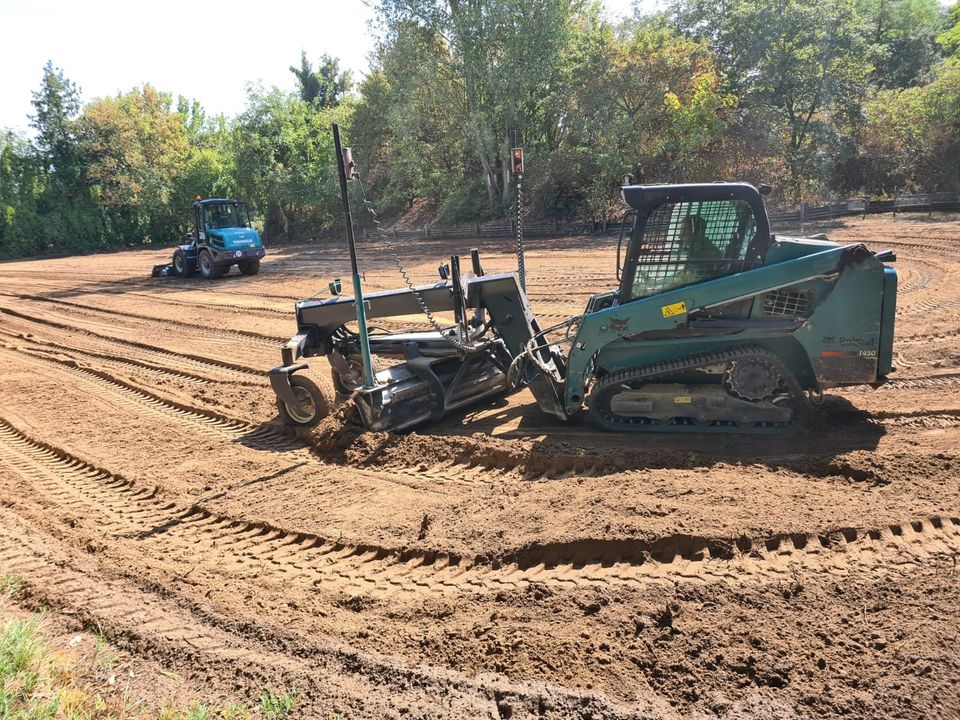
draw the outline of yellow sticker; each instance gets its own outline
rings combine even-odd
[[[691,396],[675,396],[673,400],[675,404],[691,404],[692,400]]]
[[[688,311],[685,302],[682,301],[677,303],[672,304],[661,307],[661,311],[664,318],[670,318],[675,316],[684,314]]]

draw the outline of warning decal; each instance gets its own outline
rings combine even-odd
[[[675,303],[661,307],[662,316],[665,318],[670,318],[675,316],[684,314],[688,311],[685,302],[681,301],[682,302]]]

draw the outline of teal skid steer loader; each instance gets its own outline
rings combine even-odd
[[[297,372],[307,367],[302,359],[321,355],[329,361],[338,393],[356,403],[365,426],[374,430],[404,430],[496,395],[529,387],[542,410],[565,421],[585,413],[594,424],[613,431],[724,432],[773,432],[803,424],[813,400],[828,388],[855,385],[880,386],[891,372],[897,280],[892,252],[873,252],[862,244],[841,245],[824,239],[773,236],[760,190],[746,183],[623,186],[622,197],[630,207],[629,236],[620,240],[616,271],[619,287],[591,296],[582,313],[554,327],[542,329],[515,274],[484,274],[477,251],[472,250],[472,273],[460,273],[458,256],[451,258],[449,277],[440,283],[364,295],[367,318],[453,312],[453,324],[434,323],[434,330],[368,334],[365,342],[351,326],[357,310],[352,296],[302,301],[296,304],[297,333],[282,349],[282,364],[269,373],[281,415],[288,423],[313,424],[331,408],[315,384]],[[396,361],[367,379],[362,371],[364,343],[371,354]]]

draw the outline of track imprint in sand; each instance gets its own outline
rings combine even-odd
[[[58,305],[88,312],[104,314],[137,320],[152,324],[156,324],[174,327],[190,331],[196,331],[197,323],[187,323],[174,320],[112,309],[102,308],[81,303],[52,298],[39,295],[17,294],[11,296],[23,300]],[[287,339],[277,336],[270,336],[248,330],[234,329],[208,328],[209,331],[221,336],[241,339],[245,341],[275,347],[279,343],[283,343]]]
[[[159,347],[136,341],[127,340],[117,337],[106,335],[89,330],[79,328],[34,316],[30,316],[10,308],[0,307],[0,313],[6,314],[21,320],[46,326],[69,332],[76,332],[102,341],[131,347],[168,357],[177,362],[185,361],[204,365],[210,368],[216,368],[217,372],[228,371],[261,378],[265,375],[262,370],[198,355],[179,353]]]
[[[206,410],[190,407],[165,398],[112,376],[108,373],[71,362],[41,355],[27,350],[0,345],[0,351],[24,355],[57,371],[80,377],[83,381],[108,390],[123,404],[138,410],[142,408],[187,422],[211,432],[236,438],[243,437],[251,439],[255,434],[279,449],[292,446],[293,441],[268,430]]]
[[[694,582],[766,582],[785,578],[798,571],[843,575],[853,569],[916,565],[936,556],[951,557],[960,553],[960,517],[932,517],[866,530],[846,528],[831,532],[756,539],[710,539],[680,536],[651,543],[636,541],[589,541],[524,548],[493,559],[461,557],[442,553],[349,544],[214,513],[197,504],[180,506],[153,486],[142,486],[85,462],[66,451],[34,439],[0,417],[0,459],[35,484],[36,488],[64,507],[80,506],[83,516],[92,513],[100,526],[116,537],[143,543],[145,553],[173,557],[191,547],[200,549],[220,571],[239,578],[251,571],[250,579],[295,583],[327,592],[483,593],[535,584],[601,585]]]
[[[297,694],[297,717],[555,720],[689,720],[693,717],[954,717],[960,670],[947,643],[960,618],[955,562],[960,559],[959,404],[952,401],[959,386],[960,221],[949,218],[854,218],[819,225],[836,241],[898,248],[901,281],[894,351],[898,370],[881,389],[832,389],[807,431],[760,440],[740,436],[691,442],[664,436],[601,435],[585,421],[563,422],[542,414],[526,390],[401,435],[364,432],[345,408],[310,430],[281,427],[266,373],[295,327],[293,304],[348,267],[343,243],[277,248],[258,277],[207,283],[145,277],[160,250],[0,265],[0,396],[0,572],[22,576],[27,607],[60,607],[87,627],[97,625],[125,652],[150,655],[224,697],[237,690],[254,704],[265,686]],[[582,312],[588,295],[613,287],[616,237],[532,240],[527,257],[530,302],[544,327]],[[435,278],[435,262],[474,243],[459,241],[408,242],[403,252],[414,278]],[[365,243],[367,288],[399,287],[381,245]],[[487,271],[510,272],[516,264],[511,239],[478,241]],[[425,327],[423,317],[409,316],[375,323],[393,329]],[[322,383],[323,364],[311,362],[310,376]],[[759,706],[737,705],[759,692]]]

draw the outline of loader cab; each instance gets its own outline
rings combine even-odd
[[[199,242],[203,243],[207,241],[211,232],[231,228],[252,228],[248,207],[246,204],[235,200],[221,199],[208,199],[194,202],[194,221],[195,225],[194,238]]]
[[[761,265],[771,240],[767,215],[759,190],[747,183],[713,183],[681,185],[624,186],[623,197],[635,215],[620,274],[619,303],[626,303],[678,288],[733,274]]]

